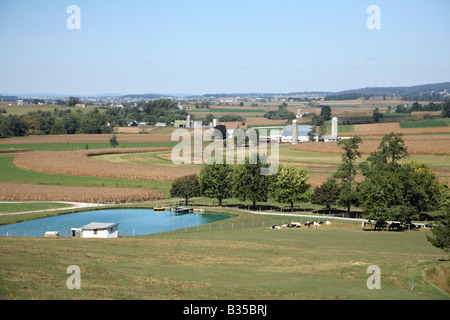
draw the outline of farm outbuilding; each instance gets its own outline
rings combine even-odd
[[[72,228],[71,233],[72,237],[89,238],[118,238],[119,234],[118,227],[119,223],[105,223],[93,222],[80,228]]]

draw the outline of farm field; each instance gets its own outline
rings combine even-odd
[[[428,230],[400,232],[362,232],[356,223],[335,221],[319,229],[273,230],[266,226],[273,221],[282,221],[276,216],[262,216],[242,213],[230,221],[235,227],[220,228],[220,222],[198,230],[194,228],[152,235],[105,240],[95,239],[0,238],[2,254],[0,258],[0,295],[5,299],[73,299],[216,300],[342,300],[448,300],[449,296],[428,280],[424,271],[450,267],[448,261],[438,261],[445,256],[425,239]],[[67,290],[67,267],[74,264],[81,268],[81,290]],[[368,290],[366,283],[370,275],[366,272],[369,265],[377,265],[381,271],[381,290]],[[410,287],[414,276],[414,290]],[[261,226],[264,218],[266,227]]]
[[[436,286],[445,287],[445,278],[425,275],[448,275],[449,263],[445,255],[426,240],[427,229],[402,232],[361,232],[359,222],[333,220],[331,225],[309,230],[271,230],[270,225],[308,219],[289,216],[258,215],[231,208],[213,208],[214,199],[194,199],[195,204],[208,210],[237,214],[223,226],[218,223],[200,227],[159,234],[135,237],[124,237],[110,241],[62,238],[54,239],[15,237],[0,237],[0,273],[0,296],[4,299],[216,299],[333,300],[337,299],[434,300],[448,300],[450,296]],[[8,153],[0,154],[0,201],[27,201],[131,202],[136,206],[167,201],[173,177],[199,171],[200,165],[175,165],[170,161],[171,149],[178,143],[171,141],[172,128],[153,128],[146,134],[118,133],[119,148],[112,149],[109,142],[110,135],[36,136],[0,139],[0,149]],[[442,181],[450,181],[450,132],[449,127],[402,128],[399,124],[341,125],[342,134],[363,136],[362,161],[377,147],[382,135],[391,131],[402,132],[411,155],[409,159],[427,163]],[[310,174],[310,183],[317,185],[335,172],[341,160],[340,150],[335,143],[305,143],[293,147],[288,144],[280,144],[280,162],[305,166]],[[72,264],[80,265],[82,273],[82,290],[68,290],[65,286],[68,275],[65,270]],[[370,264],[381,268],[382,290],[369,290],[366,284]],[[48,212],[1,217],[0,224],[57,214]],[[311,215],[321,207],[303,202],[294,211]],[[281,209],[283,205],[270,201],[264,204],[263,210]],[[247,203],[230,199],[226,204],[245,207]],[[30,149],[34,150],[15,153],[13,149]],[[410,286],[414,276],[414,291]],[[271,122],[262,125],[275,125]]]
[[[0,161],[4,163],[1,181],[5,183],[20,183],[78,187],[82,186],[116,188],[118,193],[123,188],[141,188],[167,194],[174,178],[190,173],[199,173],[200,165],[174,165],[171,160],[170,149],[178,143],[171,141],[171,128],[157,128],[146,134],[118,134],[119,148],[112,149],[107,142],[110,135],[35,136],[4,139],[0,139],[0,150],[10,151],[12,149],[33,149],[37,151],[18,154],[11,153],[0,155]],[[339,126],[353,132],[342,133],[343,136],[360,135],[364,141],[360,148],[364,158],[371,152],[375,151],[383,134],[391,131],[406,132],[404,138],[410,154],[409,159],[427,163],[442,182],[450,182],[449,152],[450,148],[450,127],[438,128],[409,128],[403,129],[397,124],[373,124],[367,125]],[[310,175],[310,183],[316,186],[337,170],[340,160],[341,150],[334,141],[327,143],[305,143],[294,146],[287,144],[280,144],[280,163],[294,163],[306,167]],[[95,155],[95,147],[104,148],[109,151]],[[419,134],[424,130],[431,130],[435,134]],[[146,148],[158,148],[153,152],[143,152]],[[89,149],[85,150],[85,144],[89,144]],[[127,150],[128,146],[135,148]],[[131,153],[135,149],[138,153]],[[63,151],[67,149],[75,151]]]

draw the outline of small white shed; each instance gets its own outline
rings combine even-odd
[[[93,222],[86,225],[81,228],[81,237],[84,238],[117,238],[119,237],[119,233],[118,228],[119,223],[105,223]]]
[[[45,231],[44,237],[59,237],[59,231],[47,231],[46,233]]]

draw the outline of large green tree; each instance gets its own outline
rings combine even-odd
[[[340,191],[336,179],[330,178],[324,182],[320,185],[314,188],[314,190],[311,194],[310,199],[311,203],[325,206],[326,209],[330,214],[331,206],[336,204],[339,197]]]
[[[320,116],[326,121],[330,120],[332,116],[332,111],[330,106],[326,105],[325,105],[321,107],[321,109]]]
[[[383,221],[392,220],[406,222],[419,217],[419,213],[429,210],[435,210],[437,202],[433,193],[439,194],[437,179],[425,165],[416,163],[406,163],[403,165],[399,162],[408,156],[407,148],[402,137],[401,133],[396,134],[392,132],[383,136],[376,152],[371,153],[365,162],[361,166],[362,172],[365,177],[364,181],[359,184],[359,196],[360,204],[364,209],[366,218]]]
[[[202,168],[199,175],[199,181],[201,193],[203,195],[210,198],[215,198],[219,201],[219,205],[222,206],[222,200],[232,197],[232,190],[233,168],[229,165],[225,163],[221,164],[214,162],[210,164],[205,164]]]
[[[255,208],[257,202],[266,202],[268,198],[269,186],[271,177],[267,175],[262,175],[262,168],[268,166],[262,162],[258,155],[252,155],[246,158],[244,163],[237,166],[234,171],[233,188],[233,193],[236,198],[242,201],[250,200]]]
[[[180,197],[185,199],[185,203],[187,206],[189,198],[196,197],[201,195],[199,182],[197,173],[196,174],[188,175],[176,179],[173,183],[171,188],[170,193],[172,197]]]
[[[305,168],[290,164],[281,166],[278,171],[272,179],[270,186],[271,194],[275,201],[282,203],[286,203],[290,205],[292,211],[293,209],[294,203],[303,202],[307,202],[309,199],[309,193],[311,186],[307,182],[309,175]]]
[[[69,97],[68,101],[67,102],[67,106],[72,107],[76,106],[75,105],[80,103],[80,102],[79,98],[73,97]]]
[[[402,159],[406,158],[408,155],[407,148],[403,139],[403,133],[397,133],[391,132],[383,137],[378,148],[380,154],[384,156],[385,162],[389,162],[393,163],[397,162]]]
[[[362,143],[362,139],[358,136],[351,137],[353,138],[340,140],[338,144],[343,150],[341,163],[333,177],[339,181],[339,187],[340,191],[337,203],[347,209],[347,215],[350,216],[351,206],[354,205],[358,205],[359,201],[358,191],[357,189],[358,185],[356,181],[357,167],[358,167],[356,162],[361,156],[359,149],[359,144]]]
[[[427,240],[431,242],[433,246],[434,246],[443,250],[446,252],[450,252],[450,209],[448,206],[443,213],[439,215],[435,224],[431,230],[432,235],[427,235]]]

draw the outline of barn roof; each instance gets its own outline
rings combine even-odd
[[[309,131],[313,130],[314,133],[315,131],[315,126],[311,125],[299,125],[297,126],[298,130],[298,135],[301,136],[305,136],[307,135]],[[282,135],[283,136],[292,136],[292,125],[288,125],[281,131]]]
[[[86,230],[102,229],[106,229],[114,227],[120,223],[106,223],[92,222],[82,227],[81,229]]]

